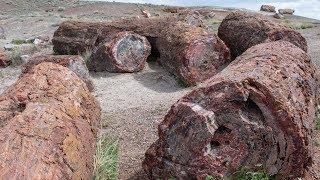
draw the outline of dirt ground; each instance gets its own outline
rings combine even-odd
[[[157,126],[169,109],[171,105],[192,89],[179,86],[174,77],[169,74],[156,63],[151,61],[144,70],[138,73],[126,74],[104,73],[91,73],[95,88],[94,95],[101,104],[102,112],[102,121],[101,134],[106,134],[111,137],[118,138],[120,143],[119,179],[145,179],[141,164],[146,150],[157,138]],[[120,3],[98,3],[79,1],[47,1],[43,0],[13,1],[6,1],[0,0],[0,26],[4,27],[7,39],[0,39],[0,48],[13,39],[26,38],[33,38],[42,35],[52,36],[59,23],[66,20],[76,20],[107,21],[119,18],[128,17],[141,16],[141,8],[146,9],[154,16],[163,15],[162,6],[143,5]],[[312,23],[314,27],[306,29],[299,30],[307,39],[309,46],[309,52],[314,63],[320,68],[320,26],[317,21],[294,16],[289,19],[295,21]],[[20,73],[19,67],[8,67],[0,70],[0,93],[16,81]],[[217,9],[215,18],[207,22],[213,24],[212,30],[216,31],[220,21],[229,13],[225,10]],[[316,150],[315,166],[318,171],[320,168],[320,151],[319,146]],[[315,143],[320,143],[320,133],[318,132],[315,138]]]

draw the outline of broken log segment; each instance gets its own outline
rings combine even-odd
[[[60,24],[59,28],[55,32],[52,41],[54,47],[54,51],[59,54],[65,55],[68,54],[72,55],[77,54],[83,54],[87,52],[92,50],[106,39],[111,34],[124,31],[131,31],[143,36],[147,37],[152,45],[152,38],[155,38],[161,35],[161,31],[166,28],[167,24],[174,23],[180,21],[190,21],[190,23],[196,23],[196,25],[201,25],[200,22],[191,21],[190,19],[185,16],[169,16],[171,17],[151,18],[131,18],[118,20],[110,22],[102,22],[98,23],[90,22],[66,21]]]
[[[315,68],[311,63],[310,57],[301,49],[286,41],[278,41],[258,45],[249,49],[230,64],[227,68],[187,95],[174,104],[158,128],[159,139],[147,150],[143,166],[151,179],[173,177],[179,179],[204,179],[209,175],[219,178],[230,176],[243,167],[253,170],[261,168],[271,175],[284,179],[293,179],[297,177],[302,177],[312,162],[313,143],[311,138],[315,122],[315,106],[317,102],[319,79]]]
[[[68,68],[79,76],[86,84],[89,90],[92,91],[94,90],[94,87],[90,77],[88,67],[87,69],[86,63],[82,57],[78,55],[36,55],[38,56],[33,56],[26,62],[28,63],[23,64],[21,68],[22,70],[22,75],[29,72],[29,71],[37,65],[44,62],[49,62],[56,63],[63,66]]]
[[[303,50],[307,52],[307,43],[304,37],[298,32],[292,29],[279,24],[268,19],[264,16],[256,13],[251,13],[247,12],[237,11],[229,14],[222,22],[220,26],[218,31],[218,35],[226,44],[230,49],[232,57],[235,58],[240,55],[244,52],[249,48],[253,46],[261,43],[273,41],[282,40],[288,41],[295,45],[299,47]]]
[[[193,86],[210,78],[222,70],[231,62],[229,50],[222,40],[215,34],[207,31],[199,27],[189,27],[182,23],[178,23],[168,27],[164,32],[163,30],[163,35],[157,39],[157,48],[160,54],[159,63],[170,72],[178,77],[182,82],[188,86]]]
[[[137,34],[130,32],[118,32],[120,33],[110,34],[105,43],[100,43],[100,46],[98,46],[96,51],[94,51],[89,66],[90,70],[97,71],[104,71],[121,73],[132,72],[136,72],[141,71],[144,67],[147,60],[151,52],[151,48],[150,44],[146,38]]]
[[[45,62],[38,65],[24,75],[13,85],[0,96],[0,147],[0,179],[92,179],[93,175],[93,167],[96,142],[96,135],[98,122],[100,118],[100,109],[99,105],[89,91],[86,85],[75,73],[64,67],[53,63]]]

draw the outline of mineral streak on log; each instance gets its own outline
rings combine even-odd
[[[137,34],[130,32],[119,32],[109,36],[105,42],[101,44],[93,54],[92,59],[89,66],[90,70],[98,71],[119,72],[137,72],[143,69],[148,58],[151,52],[151,48],[150,44],[146,38]]]
[[[253,46],[261,43],[273,41],[282,40],[288,41],[299,47],[303,50],[307,52],[307,43],[304,37],[298,32],[290,28],[283,26],[268,19],[264,16],[254,13],[243,12],[241,11],[237,11],[229,14],[222,22],[220,26],[218,31],[218,35],[226,44],[230,49],[232,57],[235,58],[240,55],[244,52],[249,48]]]
[[[208,32],[202,28],[198,27],[189,27],[182,23],[178,23],[168,27],[167,29],[163,31],[163,36],[157,40],[157,47],[160,54],[159,62],[169,71],[174,74],[183,81],[186,85],[191,86],[203,81],[213,76],[219,72],[231,62],[229,49],[227,47],[224,43],[216,34]]]
[[[81,56],[75,55],[37,55],[39,56],[34,56],[30,58],[26,64],[22,65],[21,69],[23,74],[29,72],[32,68],[41,63],[45,62],[49,62],[56,63],[63,66],[68,68],[78,75],[86,84],[90,91],[94,91],[94,87],[92,81],[91,81],[88,69],[84,60]]]
[[[96,129],[98,121],[100,117],[100,108],[82,80],[74,73],[65,67],[52,63],[45,62],[38,65],[23,76],[3,94],[0,97],[0,179],[92,179],[93,175],[93,158],[95,153],[96,135]]]
[[[262,168],[270,175],[275,175],[280,179],[292,179],[303,176],[305,172],[312,162],[312,154],[313,150],[311,136],[315,121],[315,109],[319,80],[315,69],[306,53],[289,42],[283,41],[277,41],[258,45],[249,49],[221,72],[174,104],[164,120],[159,126],[159,138],[147,151],[143,167],[152,179],[174,177],[178,179],[204,179],[208,174],[219,178],[228,176],[236,172],[239,168],[244,167],[251,169]]]

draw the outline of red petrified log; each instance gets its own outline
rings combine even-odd
[[[268,19],[264,16],[258,14],[239,11],[229,14],[222,22],[220,26],[218,31],[218,35],[226,44],[230,49],[232,57],[235,58],[240,55],[244,52],[249,48],[253,46],[261,43],[273,41],[282,40],[288,41],[299,47],[305,51],[307,51],[307,43],[304,37],[298,32],[294,30],[281,25],[272,21]]]
[[[32,68],[41,63],[45,62],[49,62],[56,63],[63,66],[68,68],[79,76],[86,84],[90,91],[94,91],[94,87],[92,81],[91,81],[88,69],[84,60],[81,56],[75,55],[37,55],[39,56],[34,56],[30,58],[26,64],[22,65],[21,69],[23,74],[29,72]]]
[[[119,32],[109,36],[106,42],[102,43],[93,54],[92,59],[90,63],[90,70],[98,71],[119,72],[135,72],[139,71],[143,69],[148,58],[151,52],[151,48],[150,44],[146,38],[137,34],[129,32]]]
[[[219,72],[231,62],[229,50],[220,38],[219,38],[213,33],[208,32],[199,27],[190,27],[178,22],[177,24],[170,26],[165,30],[163,32],[163,36],[157,40],[157,47],[160,54],[159,62],[170,72],[174,74],[182,80],[187,86],[195,85],[213,76]]]
[[[74,73],[68,69],[57,64],[44,62],[38,65],[23,76],[3,94],[0,97],[0,179],[92,179],[93,175],[93,160],[95,152],[96,136],[96,129],[98,121],[100,117],[100,108],[82,80]]]
[[[310,57],[303,51],[290,43],[285,41],[278,41],[263,44],[252,47],[239,57],[220,73],[209,80],[202,86],[187,95],[174,104],[164,120],[159,126],[159,139],[147,151],[143,167],[151,178],[165,178],[174,177],[178,179],[204,179],[209,175],[222,178],[233,174],[242,167],[253,170],[261,167],[270,175],[274,175],[281,179],[292,179],[303,176],[312,161],[312,141],[311,136],[315,121],[315,106],[318,102],[316,98],[319,84],[317,73],[310,61]]]

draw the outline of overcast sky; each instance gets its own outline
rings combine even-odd
[[[253,10],[259,10],[262,4],[269,4],[274,5],[278,8],[292,8],[296,10],[295,14],[308,17],[314,18],[320,20],[320,0],[104,0],[107,1],[125,2],[138,3],[147,3],[167,5],[188,6],[217,6],[230,7],[245,8]]]

